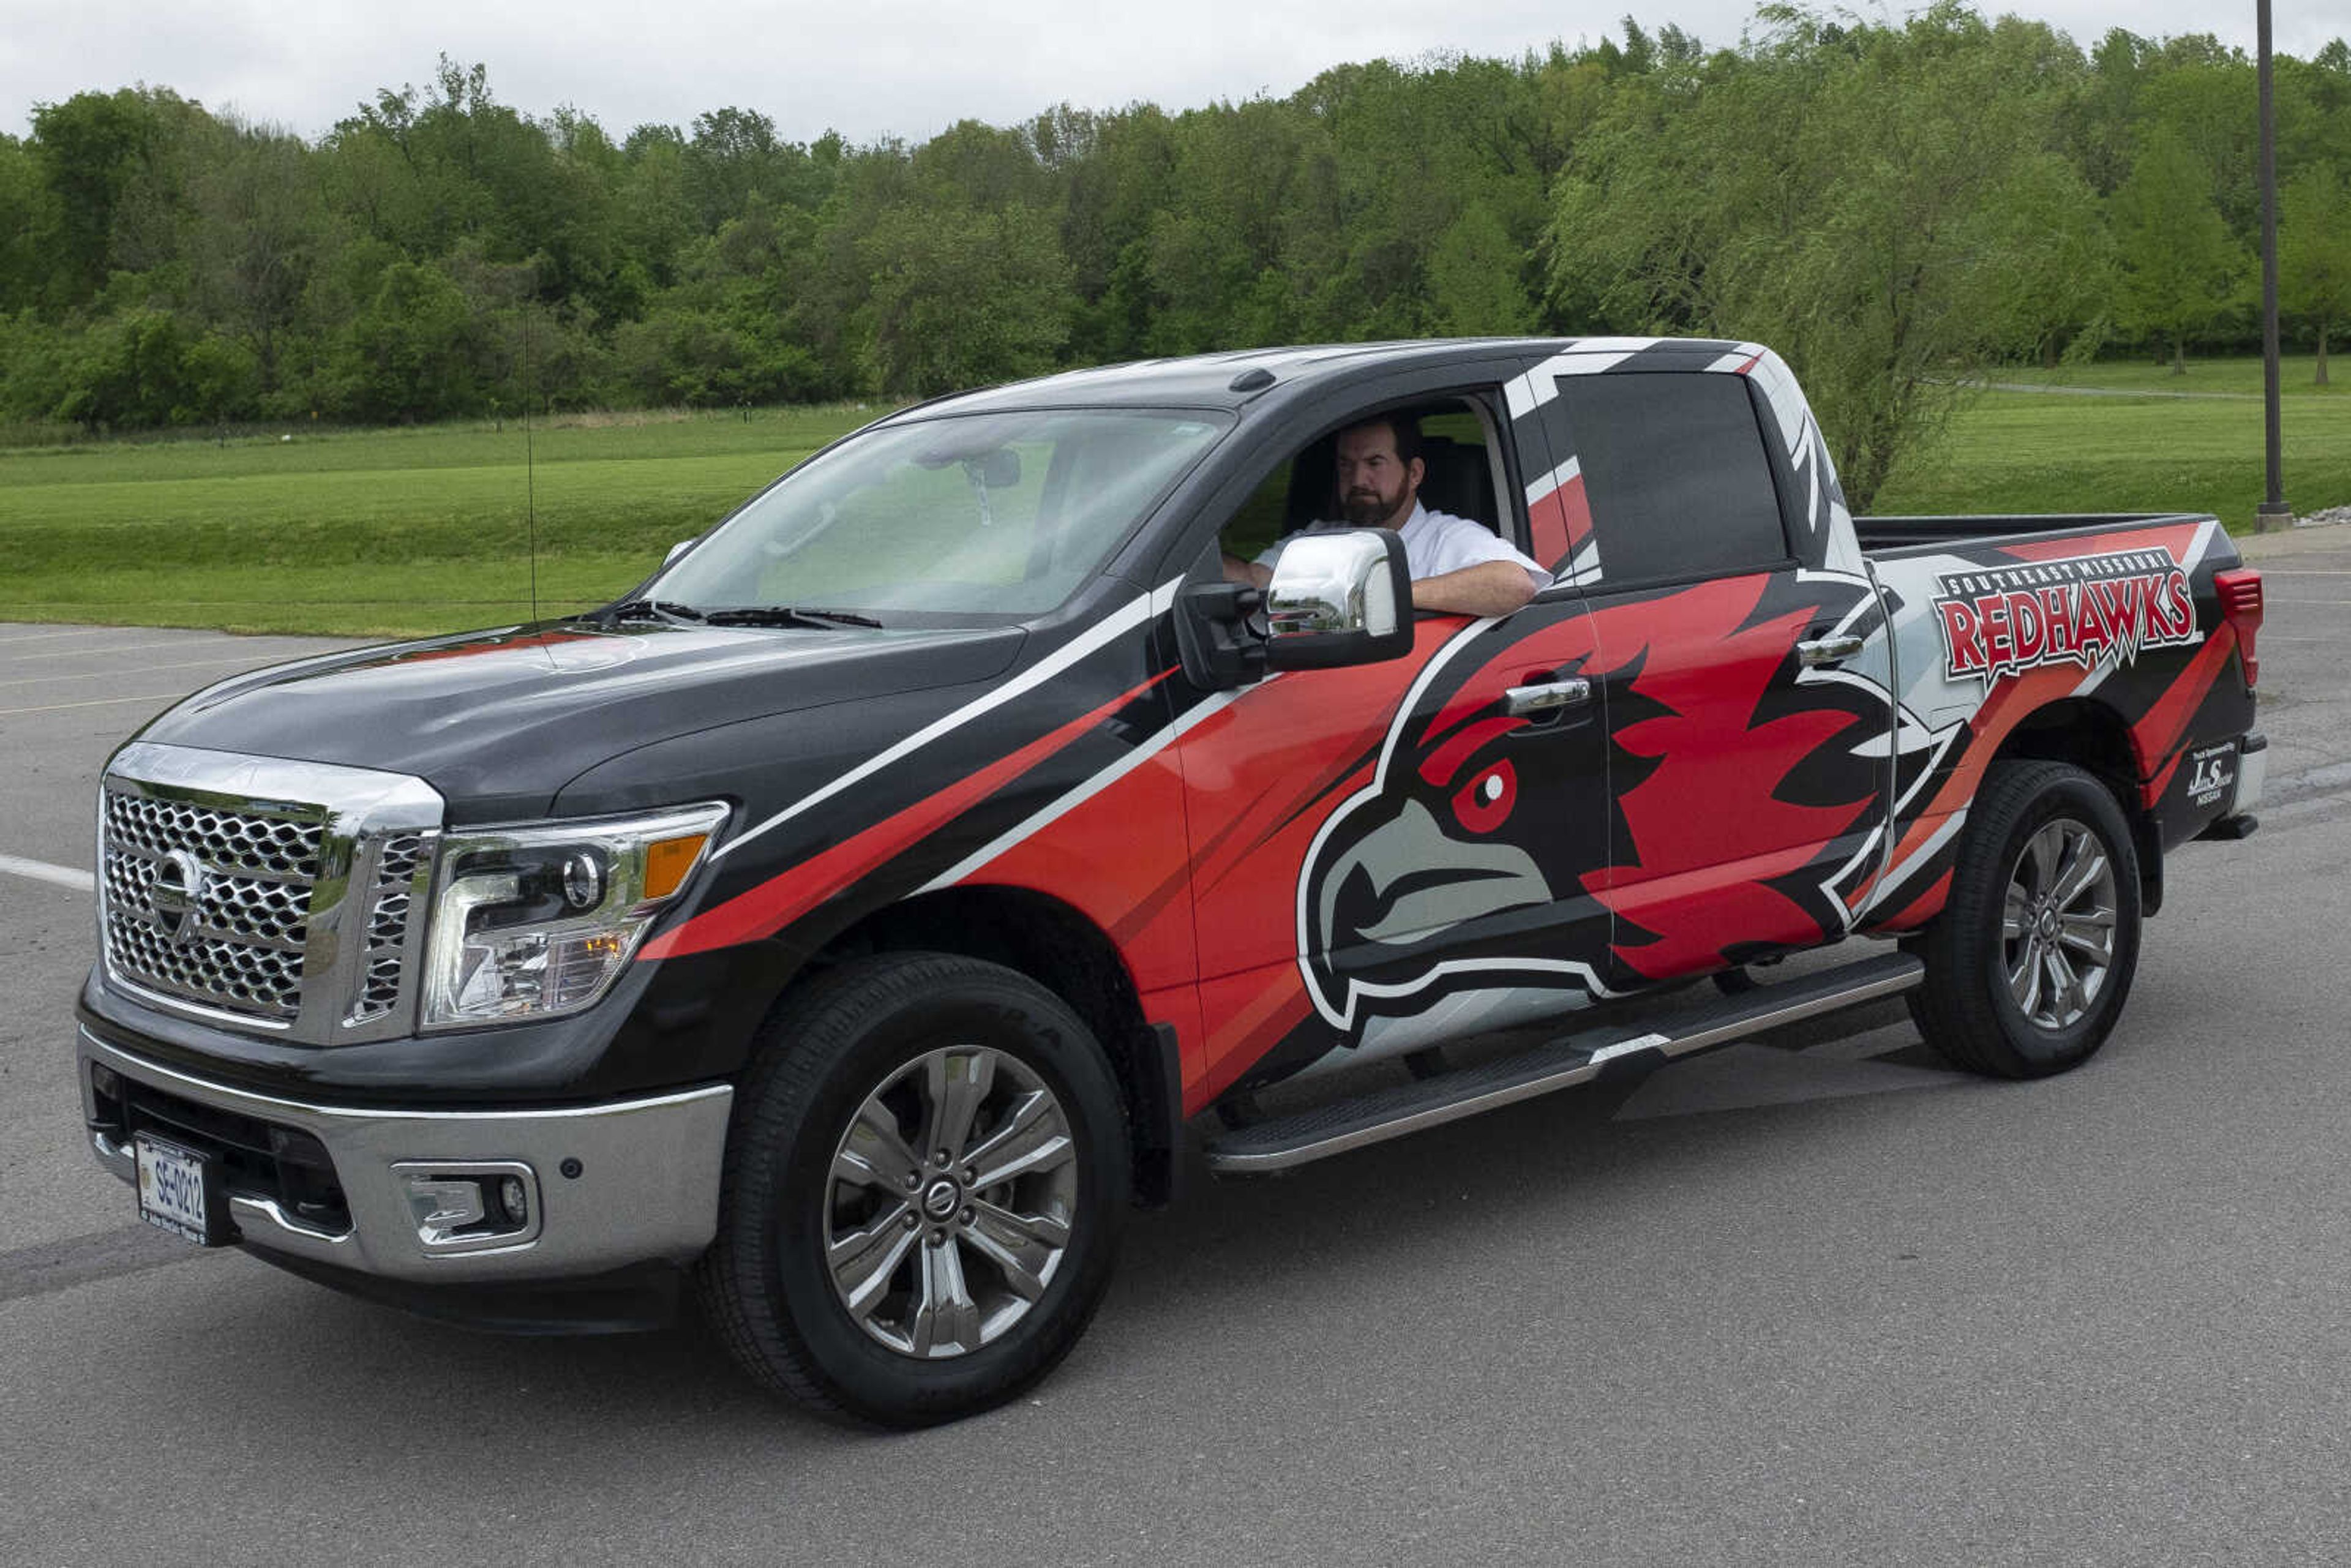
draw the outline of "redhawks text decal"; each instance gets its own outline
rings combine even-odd
[[[2129,665],[2142,649],[2200,643],[2188,576],[2167,551],[2140,549],[1942,575],[1935,605],[1946,644],[1950,677],[1978,676],[1987,684],[2022,670],[2070,662],[2087,669],[2105,661]]]

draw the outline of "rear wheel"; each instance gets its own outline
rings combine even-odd
[[[812,982],[769,1021],[731,1131],[718,1235],[698,1274],[705,1308],[733,1354],[758,1380],[828,1411],[893,1427],[953,1419],[1010,1398],[1042,1376],[1075,1343],[1105,1288],[1128,1200],[1128,1147],[1116,1082],[1091,1034],[1060,1000],[1015,971],[957,956],[893,955],[848,964]]]
[[[2098,1050],[2118,1017],[2135,973],[2140,923],[2139,875],[2134,841],[2121,810],[2105,785],[2082,768],[2053,761],[1997,764],[1985,777],[1954,871],[1946,906],[1916,946],[1928,965],[1925,983],[1911,995],[1911,1010],[1928,1042],[1953,1065],[1994,1075],[2021,1078],[2052,1074],[2077,1065]]]

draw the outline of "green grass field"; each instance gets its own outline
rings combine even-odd
[[[537,518],[538,603],[555,611],[602,601],[643,578],[673,542],[697,532],[824,443],[875,415],[852,406],[673,418],[581,420],[534,431],[528,471],[521,428],[462,425],[235,441],[115,443],[0,453],[0,618],[218,627],[246,631],[413,634],[520,620],[530,612],[529,493]]]
[[[2168,360],[2161,362],[2147,360],[2114,361],[2048,370],[2033,367],[2003,371],[1990,379],[2004,383],[2060,386],[2168,394],[2220,395],[2259,398],[2262,392],[2262,362],[2257,355],[2210,360],[2189,359],[2186,374],[2174,375]],[[2330,356],[2331,385],[2323,388],[2314,384],[2314,357],[2305,354],[2281,357],[2281,392],[2285,398],[2351,396],[2351,367],[2338,352]]]
[[[515,424],[300,434],[295,440],[114,442],[0,452],[0,620],[162,624],[274,632],[404,635],[509,622],[528,615],[531,581],[523,433]],[[2257,394],[2218,398],[1985,392],[1969,406],[1940,447],[1898,470],[1872,509],[1878,512],[2213,511],[2235,528],[2248,527],[2263,486],[2258,360],[2196,361],[2184,379],[2147,364],[2109,364],[2061,371],[2062,383],[2116,393],[2207,392]],[[538,604],[550,612],[600,601],[642,579],[674,540],[695,533],[820,445],[879,412],[838,407],[687,416],[616,416],[571,420],[533,433]],[[2310,387],[2307,359],[2286,366],[2287,498],[2304,512],[2351,502],[2351,400]],[[2047,372],[2015,371],[2001,382],[2048,379]]]
[[[2251,397],[2199,398],[1986,392],[1960,413],[1945,442],[1896,470],[1870,509],[1882,514],[1955,512],[2051,512],[2177,510],[2214,513],[2234,530],[2248,529],[2264,490],[2263,425],[2259,361],[2196,365],[2188,381],[2231,392],[2250,375]],[[2351,400],[2309,390],[2282,401],[2286,500],[2300,513],[2351,503]],[[2133,367],[2095,367],[2114,373],[2107,389],[2118,392],[2148,390],[2123,379]],[[2146,379],[2152,391],[2177,391],[2179,379],[2158,371]],[[2099,384],[2102,378],[2086,375],[2066,385]]]

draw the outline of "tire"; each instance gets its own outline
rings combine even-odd
[[[824,973],[790,994],[764,1026],[732,1120],[716,1240],[696,1270],[697,1292],[717,1333],[752,1378],[831,1416],[900,1428],[946,1422],[1010,1400],[1047,1374],[1078,1340],[1107,1285],[1129,1201],[1132,1167],[1119,1086],[1098,1042],[1064,1004],[1020,973],[953,955],[898,954],[857,960]]]
[[[1924,983],[1908,998],[1911,1012],[1928,1043],[1953,1066],[1989,1075],[2020,1079],[2051,1075],[2077,1066],[2100,1049],[2126,1001],[2139,948],[2141,910],[2139,870],[2132,831],[2111,791],[2092,774],[2066,763],[2016,760],[1989,769],[1962,841],[1944,909],[1913,945],[1927,964]],[[2104,931],[2105,963],[2095,956]]]

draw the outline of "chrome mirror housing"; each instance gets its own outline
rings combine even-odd
[[[1265,597],[1268,631],[1267,663],[1273,669],[1304,669],[1378,662],[1409,653],[1414,643],[1411,588],[1402,540],[1393,530],[1363,528],[1309,532],[1290,537],[1277,558]]]
[[[672,546],[665,554],[663,562],[663,567],[665,568],[674,563],[695,543],[695,538],[685,538],[678,541]]]

